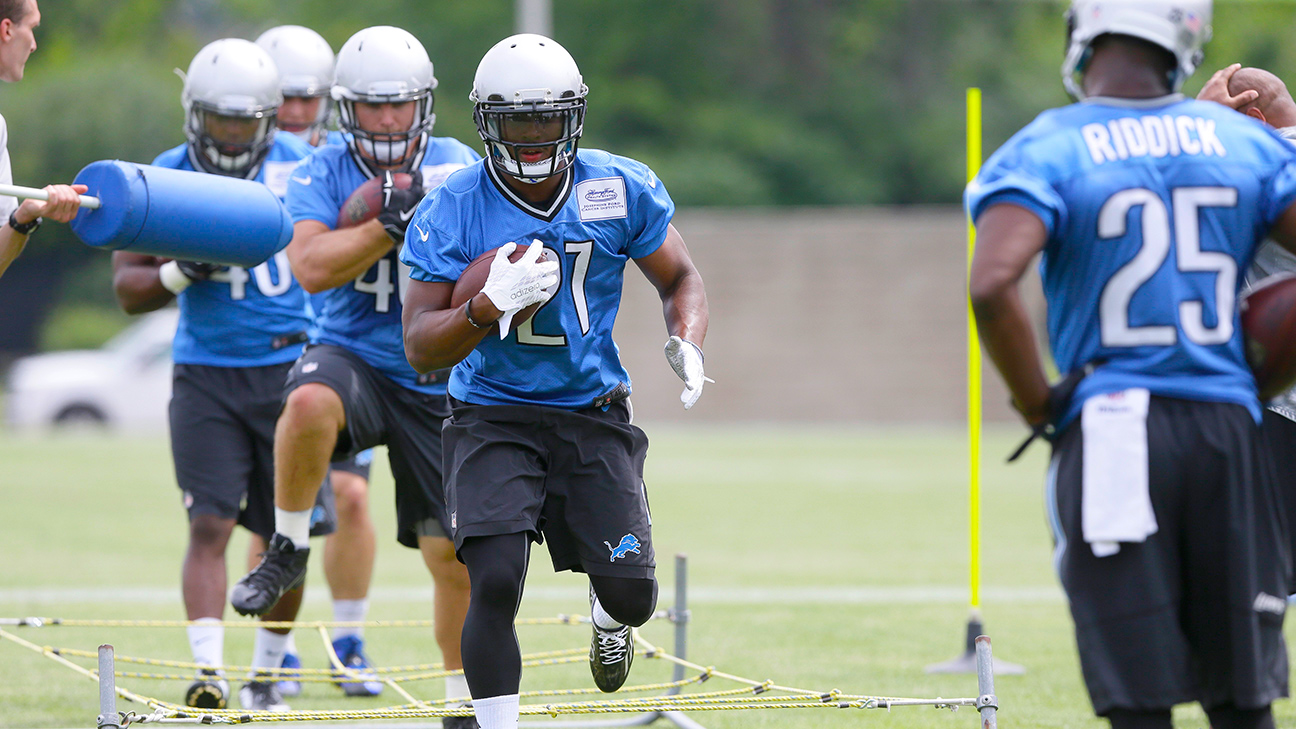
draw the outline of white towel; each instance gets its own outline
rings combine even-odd
[[[1083,444],[1082,525],[1083,537],[1097,558],[1118,553],[1120,542],[1142,542],[1158,529],[1149,494],[1147,431],[1146,425],[1150,396],[1147,389],[1133,388],[1124,391],[1094,396],[1085,401],[1082,411]]]

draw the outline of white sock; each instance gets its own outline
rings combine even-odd
[[[445,677],[445,697],[448,699],[453,699],[461,697],[466,698],[470,697],[471,693],[464,675],[460,673],[451,675]],[[457,708],[464,705],[466,701],[455,701],[447,704],[447,708]]]
[[[285,654],[299,654],[295,643],[294,633],[289,633],[285,645]]]
[[[254,642],[254,650],[251,664],[254,675],[257,669],[276,669],[281,667],[286,646],[290,635],[281,635],[264,628],[257,628]]]
[[[612,618],[603,608],[600,602],[596,599],[592,611],[592,620],[598,627],[607,630],[614,630],[622,628],[623,624]]]
[[[224,628],[220,624],[222,619],[215,617],[197,619],[193,622],[198,624],[186,627],[193,657],[195,663],[212,667],[219,667],[223,665],[223,654]]]
[[[473,704],[476,717],[481,729],[517,729],[519,721],[520,705],[520,694],[512,694],[492,697],[484,699],[474,699]]]
[[[365,620],[367,614],[368,602],[367,598],[353,600],[342,600],[334,599],[333,604],[333,614],[335,622],[359,622]],[[363,636],[363,627],[335,627],[331,635],[334,640],[350,635]]]
[[[288,537],[297,549],[309,548],[309,540],[310,520],[312,509],[301,511],[287,511],[275,506],[275,528],[276,532]]]

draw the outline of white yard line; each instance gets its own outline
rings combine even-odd
[[[885,587],[806,586],[798,587],[700,587],[688,589],[689,604],[815,605],[848,604],[963,604],[969,600],[967,587],[917,585]],[[163,604],[180,602],[179,587],[97,587],[89,588],[37,587],[33,588],[0,588],[0,607],[18,604]],[[1054,603],[1064,600],[1060,586],[1043,587],[982,587],[983,601],[1003,603]],[[424,603],[432,601],[432,588],[404,588],[378,587],[371,590],[370,603]],[[526,589],[526,598],[538,601],[586,602],[586,588],[582,586],[566,587],[535,587]],[[326,590],[311,590],[305,600],[311,603],[326,603],[329,598]],[[658,604],[664,607],[674,604],[673,590],[662,588]]]

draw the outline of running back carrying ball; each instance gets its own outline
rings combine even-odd
[[[352,227],[377,217],[383,207],[383,193],[384,179],[380,177],[372,177],[354,190],[344,203],[339,213],[336,228]],[[394,187],[399,190],[408,189],[413,180],[412,176],[406,173],[395,173],[393,177]]]
[[[1246,354],[1254,374],[1261,400],[1267,400],[1283,392],[1296,381],[1296,275],[1285,273],[1271,276],[1261,281],[1244,296],[1240,306],[1242,326],[1246,342]]]
[[[482,290],[489,277],[491,269],[499,248],[494,248],[482,254],[469,263],[456,282],[451,297],[451,307],[456,308],[462,305]],[[510,333],[526,321],[556,292],[558,285],[556,277],[554,283],[545,287],[546,294],[543,300],[525,307],[515,313],[510,323]],[[517,246],[508,256],[510,263],[516,263],[521,260],[527,251],[527,247]],[[538,259],[538,263],[546,263],[552,260],[548,249],[542,248]],[[490,328],[491,332],[499,332],[498,324],[492,324]]]

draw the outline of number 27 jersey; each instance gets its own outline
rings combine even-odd
[[[1105,362],[1079,387],[1062,422],[1069,422],[1089,396],[1140,386],[1165,397],[1238,403],[1260,416],[1254,381],[1245,359],[1237,302],[1244,275],[1262,238],[1296,197],[1296,158],[1290,145],[1264,126],[1221,105],[1173,96],[1132,101],[1099,97],[1044,113],[995,152],[966,191],[966,203],[973,220],[992,204],[1012,203],[1032,211],[1044,222],[1048,235],[1041,262],[1051,347],[1058,369],[1064,373],[1096,360]]]

